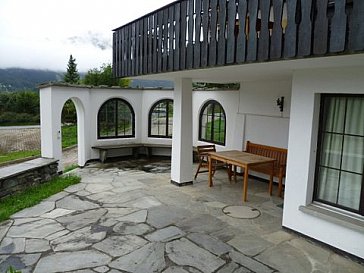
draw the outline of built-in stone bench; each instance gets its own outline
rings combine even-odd
[[[58,175],[58,160],[45,158],[38,158],[33,160],[32,160],[21,163],[0,168],[0,198],[7,196],[16,192],[24,189],[30,186],[37,185],[48,181],[54,177]]]

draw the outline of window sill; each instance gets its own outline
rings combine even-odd
[[[310,215],[330,222],[339,225],[356,231],[364,234],[364,217],[357,215],[353,215],[349,213],[330,207],[320,204],[313,203],[306,206],[299,206],[299,210]]]

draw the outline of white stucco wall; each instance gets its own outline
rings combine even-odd
[[[362,258],[364,258],[364,232],[352,229],[344,225],[336,224],[315,216],[312,216],[299,210],[299,207],[307,205],[311,203],[313,190],[316,153],[318,119],[319,111],[319,93],[333,93],[364,94],[364,67],[353,67],[351,68],[317,70],[313,69],[302,71],[296,71],[293,78],[292,87],[291,118],[290,118],[287,171],[283,220],[283,226],[294,230]],[[359,221],[364,221],[363,217],[358,216]]]

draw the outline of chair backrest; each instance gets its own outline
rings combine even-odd
[[[246,152],[255,154],[267,157],[277,159],[276,163],[278,166],[281,165],[285,165],[287,160],[287,149],[271,146],[258,144],[247,141],[246,146]]]
[[[215,145],[199,145],[201,146],[197,146],[197,153],[199,157],[207,155],[210,152],[216,152],[216,148]]]

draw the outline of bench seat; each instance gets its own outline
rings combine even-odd
[[[246,146],[246,152],[263,156],[275,159],[273,174],[274,177],[278,178],[278,195],[282,198],[283,184],[283,179],[286,174],[287,150],[287,149],[270,146],[254,143],[247,141]],[[251,170],[256,172],[265,174],[270,175],[271,171],[271,164],[263,164],[261,165],[257,165],[250,168]],[[269,191],[272,195],[272,186],[271,184]]]
[[[165,144],[145,143],[125,143],[127,144],[99,145],[92,146],[92,149],[99,150],[99,158],[102,163],[104,163],[107,158],[109,149],[110,150],[123,149],[128,149],[126,148],[132,149],[132,153],[136,158],[139,154],[139,149],[144,147],[145,151],[145,152],[148,157],[152,155],[152,149],[155,148],[170,148],[173,146],[170,144]]]

